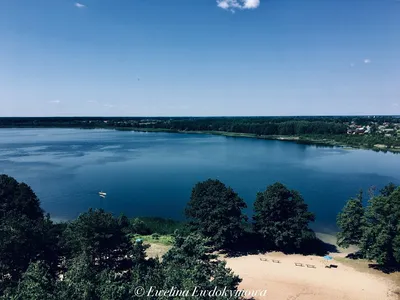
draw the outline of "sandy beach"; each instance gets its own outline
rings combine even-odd
[[[227,262],[227,267],[231,268],[233,272],[243,278],[239,288],[246,291],[267,290],[267,296],[263,297],[257,296],[253,299],[290,300],[399,300],[399,287],[395,280],[399,281],[400,277],[398,273],[388,275],[368,267],[368,262],[360,260],[353,261],[344,257],[348,254],[357,251],[355,247],[344,249],[337,247],[338,252],[330,253],[333,259],[330,263],[336,265],[338,268],[325,268],[327,263],[321,256],[286,255],[280,252],[273,252],[264,254],[235,257],[220,257]],[[152,245],[147,251],[150,257],[161,257],[171,246]],[[317,233],[318,237],[325,242],[335,246],[336,239],[335,235]],[[296,263],[303,265],[296,267]]]
[[[295,300],[380,300],[394,300],[398,299],[396,294],[393,292],[396,288],[392,282],[378,276],[358,271],[353,268],[338,262],[333,262],[338,268],[325,268],[325,263],[321,257],[313,256],[291,255],[285,255],[281,253],[269,253],[266,255],[251,255],[234,258],[226,258],[227,265],[237,274],[243,279],[240,288],[246,290],[253,290],[266,289],[268,296],[254,299]],[[314,265],[316,268],[309,268],[305,264]],[[296,266],[295,263],[302,263],[304,266]],[[272,262],[272,260],[279,261],[280,263]],[[263,260],[268,258],[268,262]]]
[[[335,235],[330,234],[316,233],[319,238],[326,243],[336,246],[338,252],[328,254],[334,258],[330,263],[336,265],[338,268],[326,268],[327,262],[320,256],[286,255],[280,252],[267,253],[263,255],[250,255],[234,258],[225,258],[228,266],[243,279],[240,288],[246,290],[267,289],[268,297],[253,297],[257,299],[292,300],[400,300],[397,283],[392,279],[399,274],[390,275],[368,268],[368,262],[360,260],[354,261],[345,258],[347,254],[357,251],[356,246],[344,249],[337,246]]]

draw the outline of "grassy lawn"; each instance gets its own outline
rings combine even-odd
[[[150,246],[146,251],[146,255],[151,258],[155,258],[157,257],[162,260],[162,256],[172,247],[174,240],[173,236],[171,235],[139,235],[137,234],[132,236],[132,242],[135,242],[136,239],[142,239],[144,243],[145,244],[149,244]]]
[[[137,239],[142,239],[144,243],[155,244],[159,244],[167,246],[171,246],[172,245],[174,241],[174,237],[171,235],[158,235],[154,234],[152,235],[136,235],[132,236],[132,240],[133,242]]]

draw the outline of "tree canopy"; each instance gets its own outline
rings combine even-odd
[[[390,265],[396,264],[400,264],[400,188],[397,188],[390,194],[386,196],[381,195],[371,198],[365,212],[365,224],[361,241],[360,248],[367,258],[376,260],[378,263]]]
[[[0,287],[0,291],[9,284],[15,284],[21,277],[28,267],[30,262],[40,259],[47,260],[49,264],[56,266],[58,258],[57,249],[58,237],[55,231],[53,231],[53,224],[49,217],[45,217],[38,198],[29,186],[23,183],[19,183],[13,178],[6,175],[0,175],[0,279],[4,280]]]
[[[196,286],[207,290],[228,288],[236,291],[240,279],[211,253],[206,238],[196,233],[186,236],[176,236],[174,245],[161,262],[158,258],[150,258],[146,256],[146,250],[149,246],[132,240],[131,235],[147,227],[136,219],[131,223],[125,215],[115,217],[101,209],[92,209],[66,224],[53,224],[49,218],[44,216],[37,198],[29,187],[8,176],[0,176],[1,225],[0,230],[0,299],[5,300],[35,299],[52,300],[70,299],[85,300],[95,300],[158,299],[169,299],[170,297],[155,294],[137,295],[136,288],[141,286],[146,293],[152,289],[165,290],[174,289],[183,290],[193,290]],[[170,230],[176,229],[180,224],[167,220],[151,219],[155,229],[166,223]],[[196,299],[210,299],[213,298],[203,294]],[[238,299],[233,296],[227,299]]]
[[[308,241],[315,238],[314,232],[308,227],[309,223],[315,220],[314,214],[308,211],[308,206],[302,197],[297,191],[288,189],[282,184],[278,182],[267,187],[266,191],[257,193],[256,199],[254,205],[254,229],[264,240],[267,246],[281,250],[291,252],[299,249]]]
[[[80,215],[77,219],[68,224],[65,233],[66,244],[70,249],[72,253],[72,257],[76,257],[84,253],[90,258],[93,263],[95,262],[100,270],[106,267],[112,267],[118,269],[123,266],[120,266],[129,262],[125,259],[117,259],[127,256],[132,248],[132,245],[127,235],[125,234],[124,229],[130,223],[121,222],[121,218],[115,218],[110,214],[101,209],[95,210],[89,208],[89,211]]]
[[[217,255],[210,254],[211,250],[207,245],[207,241],[198,234],[192,234],[186,237],[176,237],[175,247],[165,254],[162,263],[168,276],[165,283],[166,290],[178,286],[183,287],[183,289],[192,291],[196,288],[205,291],[211,291],[215,288],[219,290],[227,289],[228,290],[236,290],[241,280],[238,276],[234,275],[231,270],[226,268],[226,263],[217,259]],[[237,297],[221,297],[221,299],[237,299]],[[195,297],[202,299],[210,299],[207,297]]]
[[[29,186],[18,182],[12,177],[0,175],[0,300],[36,299],[53,300],[66,299],[89,300],[109,300],[142,299],[135,288],[143,287],[146,299],[166,299],[171,297],[150,292],[152,287],[161,290],[192,290],[196,288],[205,291],[226,289],[236,291],[241,280],[214,254],[214,250],[233,246],[240,241],[247,219],[241,210],[247,206],[238,194],[218,180],[206,180],[195,185],[186,212],[193,232],[184,232],[184,236],[177,233],[184,226],[179,222],[150,217],[148,225],[145,218],[129,220],[125,215],[117,217],[100,209],[91,209],[68,223],[54,224],[41,208],[39,200]],[[356,198],[350,199],[338,217],[338,224],[342,231],[339,235],[340,245],[347,246],[353,244],[359,245],[364,256],[383,264],[400,264],[400,189],[391,184],[381,190],[380,194],[371,198],[364,209],[362,203],[362,192]],[[254,234],[272,248],[288,252],[300,250],[308,241],[315,239],[315,233],[307,226],[315,219],[299,192],[289,189],[279,182],[267,187],[265,191],[258,193],[254,205]],[[147,257],[146,250],[149,246],[133,238],[138,233],[158,233],[175,231],[172,248],[160,259]],[[223,296],[217,299],[238,299],[240,294]],[[206,293],[195,299],[215,299]],[[178,295],[176,299],[185,299],[184,295]]]
[[[362,197],[361,193],[356,199],[350,199],[346,204],[342,211],[338,216],[338,224],[341,230],[338,235],[339,244],[346,247],[350,245],[355,245],[359,246],[361,255],[368,259],[374,260],[380,264],[387,265],[400,265],[400,188],[391,183],[381,189],[379,195],[373,196],[368,202],[365,208],[362,205]]]
[[[19,283],[14,296],[13,294],[9,295],[12,300],[17,300],[21,299],[28,300],[56,300],[57,298],[54,294],[55,284],[55,280],[51,275],[50,268],[42,261],[38,261],[30,264],[26,272],[23,274],[22,279]]]
[[[24,216],[30,220],[40,220],[44,218],[44,214],[42,209],[40,208],[40,204],[39,200],[35,194],[29,186],[24,183],[19,183],[12,177],[2,174],[4,175],[0,175],[0,217],[13,216]]]
[[[217,248],[229,247],[236,243],[243,233],[244,229],[244,223],[248,218],[243,214],[242,209],[247,208],[245,203],[231,187],[227,187],[221,181],[209,179],[205,181],[197,183],[192,190],[191,197],[186,209],[186,215],[190,221],[191,226],[198,232],[210,239],[210,242]]]
[[[340,230],[337,235],[338,245],[342,247],[348,247],[351,245],[357,245],[360,243],[363,233],[364,226],[365,222],[364,218],[363,197],[362,190],[356,198],[351,198],[346,204],[343,209],[338,215],[337,220],[337,224]]]

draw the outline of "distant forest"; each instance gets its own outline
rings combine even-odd
[[[120,127],[165,129],[183,131],[220,131],[244,133],[250,133],[260,135],[281,135],[316,134],[345,134],[347,129],[346,124],[353,121],[358,124],[365,125],[374,122],[381,125],[385,122],[400,122],[400,117],[396,116],[357,117],[347,116],[335,117],[327,116],[305,117],[301,117],[34,117],[30,118],[26,117],[20,117],[0,118],[0,127],[67,127],[90,128],[111,128]]]
[[[79,128],[92,129],[97,128],[127,130],[161,131],[174,132],[199,132],[229,135],[240,134],[252,137],[269,138],[274,138],[278,136],[299,137],[299,142],[306,142],[316,144],[339,145],[368,148],[376,148],[376,145],[385,145],[389,151],[397,151],[396,147],[400,147],[400,140],[396,132],[386,135],[377,133],[377,128],[383,124],[399,124],[400,116],[310,116],[300,116],[298,117],[48,117],[34,118],[22,117],[0,118],[0,128]],[[362,135],[349,135],[347,131],[351,123],[360,126],[371,126],[371,133]]]

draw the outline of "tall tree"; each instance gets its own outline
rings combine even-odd
[[[37,220],[41,220],[45,217],[43,211],[40,207],[40,201],[32,190],[28,185],[24,183],[20,183],[12,177],[5,175],[0,175],[0,218],[9,215],[22,215],[33,221]]]
[[[391,195],[394,191],[396,189],[396,185],[393,183],[391,182],[388,184],[380,190],[380,194],[383,196],[387,197]]]
[[[243,224],[248,218],[242,213],[242,209],[247,207],[245,203],[232,188],[226,186],[221,181],[208,179],[206,181],[197,183],[192,190],[191,198],[186,209],[186,215],[189,219],[191,224],[197,231],[210,239],[213,245],[217,248],[229,247],[236,243],[243,233]]]
[[[367,258],[376,260],[379,264],[400,264],[400,188],[398,188],[387,196],[382,195],[374,197],[370,200],[366,210],[365,217],[366,223],[362,239],[360,245],[361,250],[363,251]]]
[[[201,236],[197,234],[192,234],[184,238],[178,236],[172,249],[164,255],[162,263],[163,268],[166,275],[164,286],[163,288],[167,290],[174,287],[180,290],[187,290],[192,292],[196,289],[206,291],[212,291],[213,289],[222,290],[226,289],[232,291],[236,291],[241,280],[238,276],[234,275],[232,271],[226,267],[226,263],[217,259],[217,255],[210,254],[211,250],[207,245],[207,241]],[[238,299],[239,297],[228,295],[219,299]],[[210,297],[197,295],[196,299],[213,299]]]
[[[151,246],[147,245],[143,245],[142,243],[135,243],[134,246],[131,257],[132,261],[132,267],[130,273],[129,272],[130,278],[130,286],[137,287],[139,286],[144,288],[145,291],[149,291],[152,287],[156,287],[160,289],[164,286],[164,283],[169,274],[165,273],[160,262],[157,257],[156,259],[147,257],[145,250]],[[146,299],[160,299],[160,297],[146,296]]]
[[[140,299],[135,296],[134,291],[134,287],[143,287],[146,291],[152,286],[163,287],[164,277],[159,262],[151,258],[147,258],[145,252],[146,246],[136,243],[128,257],[132,260],[132,264],[128,268],[117,270],[111,267],[104,266],[99,273],[98,261],[93,261],[91,256],[83,252],[69,261],[67,271],[64,275],[62,281],[58,282],[57,287],[57,293],[61,299],[94,300],[105,300],[112,299],[116,300],[133,299]]]
[[[282,183],[276,183],[267,187],[266,191],[257,193],[256,199],[254,205],[254,230],[263,237],[267,246],[274,247],[280,250],[287,251],[294,251],[301,248],[305,242],[315,238],[314,232],[308,227],[309,223],[315,220],[314,214],[308,211],[308,206],[302,197],[297,191],[287,189]]]
[[[105,268],[112,268],[116,269],[125,268],[129,265],[129,259],[126,258],[132,248],[131,242],[125,233],[126,225],[124,222],[101,209],[97,210],[90,209],[88,212],[82,214],[74,221],[69,224],[65,232],[66,243],[71,250],[73,256],[78,256],[84,253],[90,258],[92,262],[96,261],[96,265],[100,271]]]
[[[112,270],[105,270],[97,275],[98,279],[98,284],[96,285],[97,297],[94,299],[103,300],[110,300],[108,299],[117,300],[125,300],[127,299],[132,300],[137,298],[132,294],[131,291],[133,288],[141,285],[131,285],[127,279],[123,274],[119,274]]]
[[[347,248],[351,245],[357,245],[360,243],[363,233],[365,222],[364,216],[363,199],[363,194],[361,190],[357,197],[349,199],[348,201],[342,210],[338,215],[337,220],[337,224],[340,230],[341,231],[337,234],[338,244],[339,246]]]
[[[38,261],[30,264],[26,272],[23,274],[22,279],[18,285],[15,295],[9,297],[13,300],[17,300],[21,299],[28,300],[56,300],[57,298],[55,295],[55,281],[51,274],[50,269],[43,261]]]
[[[67,272],[63,276],[63,280],[57,283],[57,293],[60,299],[89,300],[97,300],[96,288],[98,285],[98,275],[99,273],[95,270],[93,262],[89,256],[85,253],[80,253],[79,255],[70,260],[68,264],[68,268]]]
[[[29,186],[23,183],[19,183],[13,178],[6,175],[0,175],[0,278],[4,279],[3,283],[0,287],[0,295],[4,286],[8,284],[16,284],[23,274],[27,269],[30,262],[38,260],[48,260],[50,264],[57,265],[58,260],[55,240],[56,236],[49,237],[48,232],[52,230],[53,224],[49,218],[45,219],[38,198]]]

